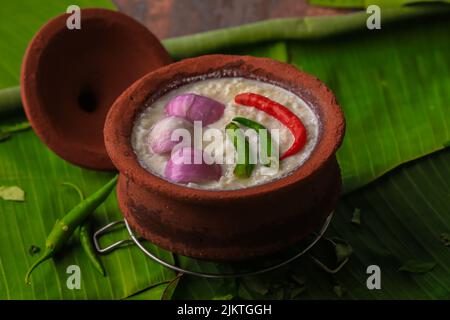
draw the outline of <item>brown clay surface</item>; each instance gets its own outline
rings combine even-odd
[[[66,26],[67,15],[61,15],[51,20],[35,35],[28,48],[24,58],[21,77],[22,99],[26,113],[35,131],[47,146],[63,158],[72,163],[89,168],[103,170],[115,170],[104,148],[103,127],[106,115],[115,98],[137,79],[148,72],[171,62],[170,57],[153,34],[135,20],[121,13],[102,9],[84,9],[81,15],[81,30],[69,30]]]
[[[298,70],[292,66],[269,59],[240,56],[210,55],[182,61],[151,72],[127,89],[115,102],[108,115],[105,125],[105,142],[108,153],[121,174],[118,190],[119,204],[123,213],[132,226],[149,240],[161,246],[185,255],[214,260],[230,260],[247,258],[274,252],[299,240],[321,224],[334,207],[338,197],[341,182],[335,155],[344,135],[345,123],[342,113],[329,89],[314,77]],[[321,125],[321,134],[317,145],[310,158],[298,169],[288,176],[273,182],[244,189],[219,191],[193,189],[170,183],[150,173],[139,165],[131,145],[131,136],[134,120],[145,105],[149,105],[156,99],[171,89],[186,83],[186,78],[205,74],[211,77],[242,76],[276,84],[293,92],[309,102],[319,117]]]

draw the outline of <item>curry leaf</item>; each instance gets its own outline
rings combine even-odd
[[[450,247],[450,234],[448,233],[443,233],[440,235],[440,239],[443,245],[447,247]]]
[[[359,208],[355,208],[353,212],[353,216],[352,217],[351,222],[356,225],[360,225],[361,223],[361,210]]]
[[[339,264],[350,257],[353,252],[353,250],[351,246],[345,240],[338,238],[332,238],[335,243],[335,250],[337,263]]]
[[[25,201],[25,193],[20,187],[16,186],[0,186],[0,198],[4,200],[11,201],[16,201],[21,202]]]

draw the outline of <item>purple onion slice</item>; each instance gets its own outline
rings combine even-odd
[[[182,117],[193,122],[194,121],[201,121],[203,126],[205,126],[215,122],[223,116],[225,105],[213,99],[203,96],[191,93],[179,95],[171,99],[166,105],[165,110],[167,115]]]
[[[187,133],[192,134],[193,127],[192,123],[183,118],[170,116],[162,119],[155,124],[152,128],[148,136],[148,143],[150,147],[150,151],[157,154],[162,154],[170,152],[183,139],[173,140],[171,139],[174,131],[178,129],[185,129]]]
[[[189,147],[183,147],[172,153],[171,157],[166,165],[164,175],[166,179],[176,183],[201,183],[219,180],[222,175],[222,169],[220,165],[215,163],[211,163],[209,156],[201,150],[196,149]],[[196,159],[200,159],[201,163],[195,161]],[[207,164],[204,159],[209,159]]]

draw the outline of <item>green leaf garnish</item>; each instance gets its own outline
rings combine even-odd
[[[361,210],[359,208],[355,208],[353,212],[353,217],[352,215],[351,223],[355,225],[360,225],[361,223]]]
[[[25,193],[20,187],[16,186],[0,186],[0,198],[7,201],[14,201],[23,202],[25,199]]]
[[[409,260],[402,266],[397,270],[400,271],[412,273],[425,273],[431,271],[436,266],[436,262],[426,262],[414,260]]]
[[[335,243],[335,250],[337,263],[339,264],[350,257],[353,252],[353,249],[350,244],[345,241],[345,240],[338,238],[334,238],[332,239]]]
[[[232,142],[238,154],[237,163],[234,169],[234,175],[240,178],[249,178],[251,175],[255,166],[255,165],[250,163],[250,147],[248,139],[243,135],[241,130],[237,124],[232,122],[225,126],[227,134]],[[240,154],[243,152],[239,152],[241,148],[239,147],[242,142],[244,143],[244,155]],[[241,158],[244,157],[244,159]]]
[[[347,293],[347,289],[342,285],[340,284],[336,284],[333,288],[333,290],[337,297],[341,298]]]
[[[450,234],[448,233],[443,233],[440,235],[440,239],[443,245],[447,247],[450,247]]]
[[[260,147],[265,146],[266,148],[266,156],[269,160],[272,154],[272,139],[270,133],[270,132],[266,127],[255,121],[242,117],[234,117],[232,120],[245,126],[256,131],[258,134],[260,138]],[[266,141],[261,141],[262,135],[262,131],[265,131],[267,133],[266,137]],[[271,165],[270,159],[269,162],[264,166],[270,167]]]

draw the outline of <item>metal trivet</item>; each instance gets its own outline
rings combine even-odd
[[[133,243],[146,255],[154,261],[174,271],[185,274],[206,278],[233,278],[258,275],[267,272],[277,269],[286,265],[302,256],[306,253],[320,240],[327,229],[333,216],[333,212],[331,212],[318,232],[312,234],[315,236],[312,238],[307,246],[296,253],[292,256],[272,265],[251,271],[224,273],[212,273],[195,271],[180,267],[163,260],[152,253],[146,248],[142,244],[139,238],[136,236],[126,220],[127,219],[112,222],[96,231],[93,236],[94,245],[98,253],[105,254],[125,245]],[[113,227],[124,223],[131,239],[124,239],[116,242],[110,245],[105,248],[101,248],[98,240],[100,236],[109,232]],[[332,271],[338,271],[348,261],[344,261],[338,268]],[[311,256],[314,262],[318,260],[316,258]],[[216,262],[215,263],[220,264],[220,262]]]

